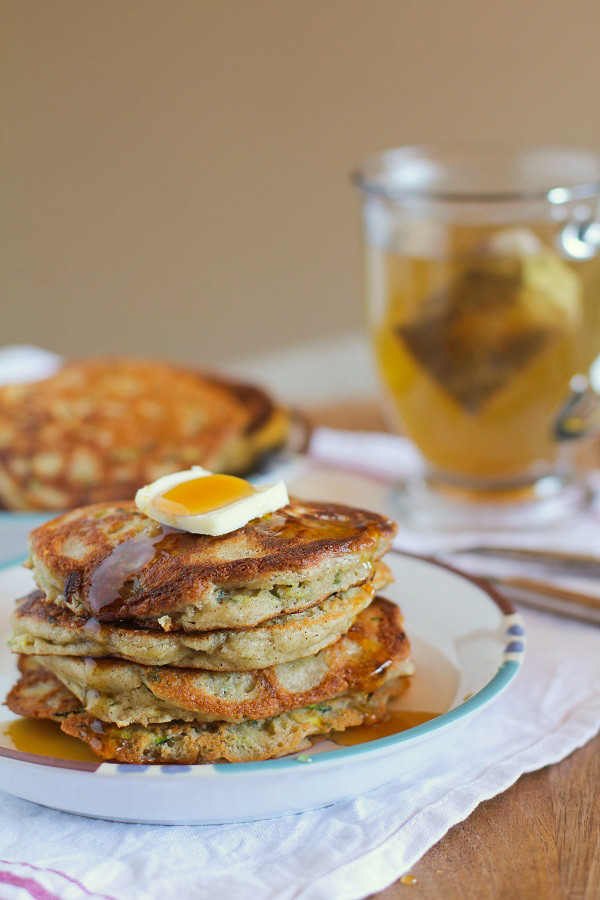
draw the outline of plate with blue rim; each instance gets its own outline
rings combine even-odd
[[[385,737],[377,737],[344,747],[324,738],[306,751],[282,758],[249,763],[182,765],[130,765],[101,761],[63,759],[42,745],[34,753],[16,749],[5,737],[0,738],[0,788],[19,797],[68,812],[119,821],[164,824],[240,822],[285,815],[325,806],[363,793],[392,781],[410,784],[422,768],[436,761],[442,771],[448,742],[460,740],[463,728],[509,686],[521,666],[526,645],[522,620],[508,600],[484,582],[437,561],[392,551],[386,558],[396,581],[382,593],[402,608],[416,672],[398,704],[399,712],[418,711],[431,719]],[[14,600],[33,588],[32,574],[14,562],[0,567],[0,617],[5,635]],[[15,657],[4,647],[0,649],[0,690],[4,696],[16,679]],[[8,710],[2,716],[6,723],[15,718]]]

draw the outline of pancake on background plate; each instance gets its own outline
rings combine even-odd
[[[70,362],[51,377],[39,382],[0,386],[0,506],[13,510],[63,510],[98,501],[132,499],[137,489],[165,474],[199,465],[216,472],[242,474],[251,471],[263,457],[286,442],[289,429],[289,415],[258,388],[159,362],[114,358]]]
[[[381,559],[390,546],[396,527],[385,517],[352,507],[291,499],[287,505],[220,536],[193,533],[158,524],[130,502],[96,504],[67,513],[36,529],[31,535],[29,564],[40,589],[19,602],[13,616],[12,651],[20,655],[21,679],[6,698],[10,709],[23,715],[57,720],[62,730],[83,740],[102,758],[137,763],[188,763],[259,760],[305,749],[317,736],[385,718],[388,702],[402,692],[414,670],[399,608],[374,594],[390,581],[390,571]]]

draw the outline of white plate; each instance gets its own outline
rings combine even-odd
[[[392,552],[387,558],[397,581],[384,594],[401,605],[416,667],[413,683],[402,700],[403,708],[442,713],[426,723],[395,735],[344,748],[324,740],[307,754],[254,763],[183,766],[141,766],[107,763],[72,762],[0,748],[0,789],[47,806],[84,815],[123,821],[164,824],[233,822],[280,816],[323,806],[368,791],[393,780],[413,780],[418,769],[437,757],[443,769],[446,743],[457,736],[469,719],[495,699],[514,677],[524,656],[524,634],[521,619],[506,600],[482,584],[444,565]],[[12,565],[0,571],[0,620],[6,630],[15,599],[32,589],[31,573]],[[0,691],[4,696],[16,678],[15,658],[4,648],[0,653]]]

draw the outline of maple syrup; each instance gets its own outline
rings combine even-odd
[[[365,539],[375,534],[375,528],[358,519],[354,520],[348,517],[334,513],[295,513],[291,514],[282,511],[265,517],[252,524],[252,530],[266,536],[275,535],[280,542],[287,541],[302,545],[307,543],[345,540],[349,542],[358,536],[365,535]]]
[[[257,493],[252,485],[240,478],[229,475],[216,474],[187,480],[176,485],[155,498],[152,502],[156,509],[169,515],[182,516],[203,514],[222,508]]]
[[[368,724],[368,716],[365,720],[366,724],[351,727],[342,732],[332,733],[328,739],[341,746],[351,746],[356,745],[396,734],[425,723],[437,717],[441,713],[410,710],[398,710],[392,712],[383,720],[373,724]]]
[[[62,732],[58,723],[50,720],[22,718],[8,722],[0,723],[0,746],[29,754],[73,761],[93,762],[100,763],[99,757],[83,742]]]
[[[125,600],[135,594],[139,586],[138,576],[147,567],[157,562],[164,557],[174,556],[184,551],[189,547],[194,536],[168,526],[160,526],[156,534],[150,537],[146,535],[137,535],[117,545],[92,574],[89,596],[89,608],[95,616],[110,613],[117,613]]]

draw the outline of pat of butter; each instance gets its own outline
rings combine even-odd
[[[167,475],[142,488],[136,493],[135,502],[139,510],[157,522],[192,533],[219,536],[237,530],[252,520],[277,511],[290,502],[285,484],[281,481],[275,484],[255,487],[243,479],[227,475],[214,474],[196,465],[188,470]]]

